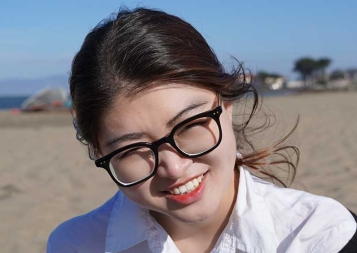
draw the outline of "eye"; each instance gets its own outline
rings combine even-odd
[[[202,120],[192,121],[194,122],[189,122],[180,128],[176,134],[178,136],[197,127],[203,127],[207,126],[209,120],[207,119],[200,119]]]
[[[136,151],[140,149],[141,148],[132,148],[134,149],[130,149],[126,151],[120,155],[120,158],[124,158],[132,154]]]
[[[148,159],[150,159],[154,157],[153,153],[150,148],[146,147],[136,147],[122,152],[113,157],[114,158],[118,160],[128,159],[136,157],[140,157],[144,159],[150,158]]]

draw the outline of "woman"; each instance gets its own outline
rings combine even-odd
[[[272,154],[294,147],[283,147],[281,143],[256,152],[248,140],[249,131],[247,126],[257,107],[256,91],[246,79],[241,65],[228,75],[204,39],[191,25],[176,17],[159,11],[140,8],[120,11],[116,18],[101,23],[89,33],[73,62],[70,84],[77,138],[88,145],[90,156],[98,167],[106,169],[112,179],[119,187],[118,193],[104,205],[89,213],[63,223],[51,234],[48,244],[48,252],[339,252],[355,234],[356,224],[350,212],[336,201],[295,190],[278,187],[249,174],[248,167],[274,179],[279,179],[265,169]],[[253,93],[254,106],[246,119],[233,127],[233,102]],[[270,163],[287,164],[295,175],[295,163],[285,158]]]

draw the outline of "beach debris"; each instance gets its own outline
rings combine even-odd
[[[64,88],[60,87],[54,88],[46,87],[28,98],[22,103],[21,108],[22,111],[42,111],[49,110],[68,109],[68,102],[69,98],[68,93]]]
[[[23,193],[22,192],[22,190],[11,184],[6,184],[8,185],[2,186],[0,188],[0,200],[4,200],[10,198],[15,194]]]

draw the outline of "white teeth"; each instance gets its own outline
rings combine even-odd
[[[188,190],[186,186],[184,185],[182,185],[178,187],[179,191],[182,193],[186,192]]]
[[[196,179],[194,179],[193,182],[194,187],[197,187],[199,185],[199,181]]]
[[[187,190],[189,191],[193,189],[194,189],[194,185],[190,180],[186,185]]]
[[[193,190],[197,187],[199,186],[199,185],[202,181],[203,175],[200,176],[188,182],[184,185],[182,185],[171,190],[169,190],[170,194],[176,195],[181,194],[183,194],[189,192]]]

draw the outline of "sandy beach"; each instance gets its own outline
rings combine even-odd
[[[0,220],[0,244],[1,252],[45,252],[47,239],[51,231],[62,221],[87,212],[99,206],[114,194],[117,188],[104,170],[95,167],[92,161],[88,158],[86,148],[76,140],[70,113],[49,113],[13,114],[9,111],[1,111],[0,116]],[[312,193],[334,198],[353,211],[357,213],[357,92],[338,92],[334,93],[309,94],[264,98],[265,105],[277,116],[280,126],[289,130],[299,113],[300,123],[290,142],[297,145],[300,149],[301,154],[296,186]]]

